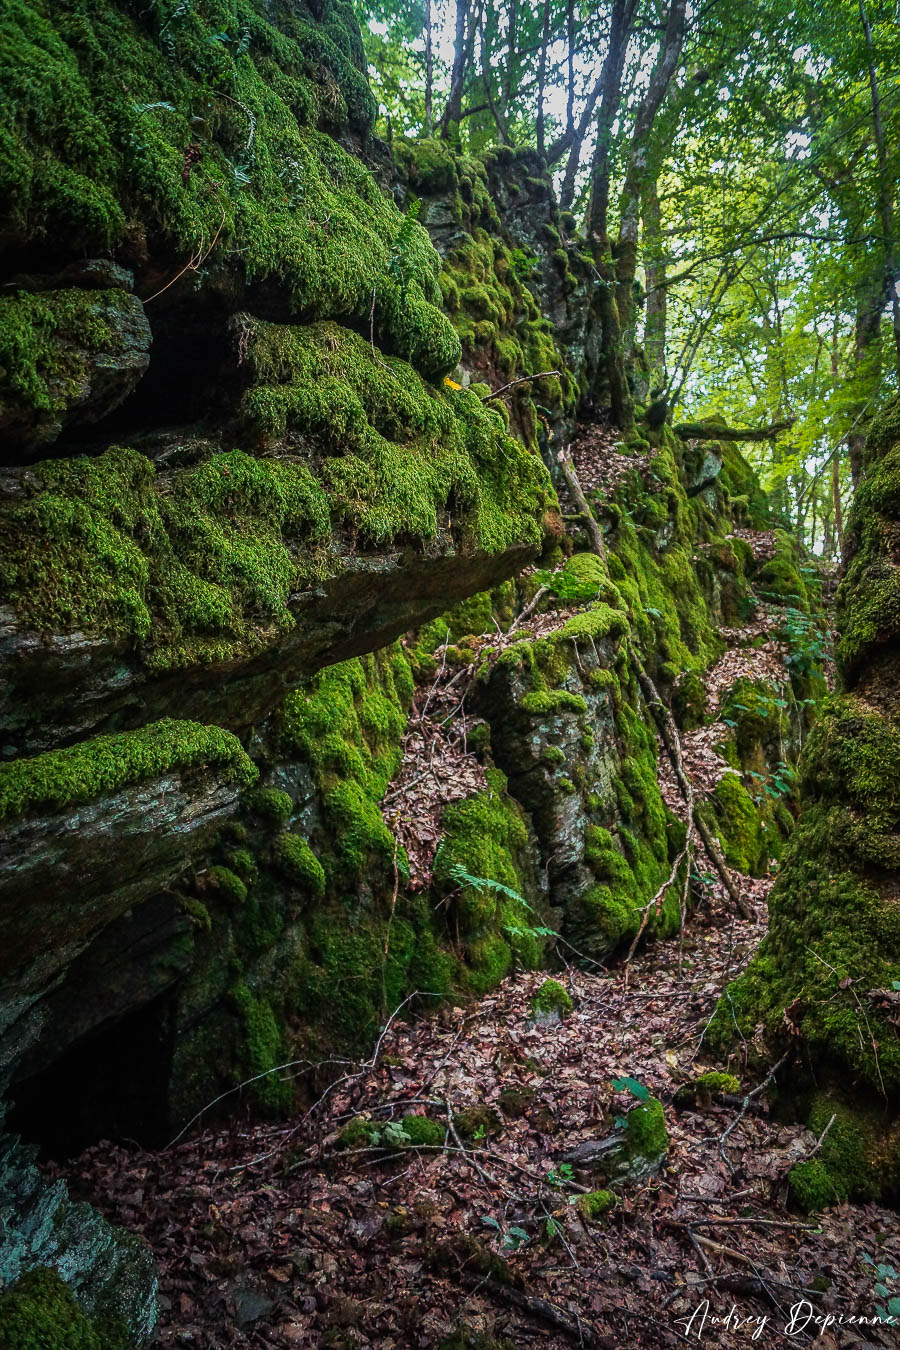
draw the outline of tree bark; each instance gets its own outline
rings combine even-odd
[[[893,204],[885,138],[881,115],[881,100],[873,49],[871,29],[864,0],[859,0],[859,11],[866,43],[868,70],[871,99],[872,121],[878,168],[879,194],[879,205],[884,236],[884,261],[885,281],[890,293],[895,351],[895,367],[900,377],[900,298],[897,291],[898,271],[895,254]]]
[[[666,385],[666,335],[667,313],[666,264],[663,246],[660,205],[655,175],[646,186],[643,203],[643,241],[646,287],[644,349],[648,373],[649,392],[651,397],[658,397]]]
[[[634,310],[632,288],[636,274],[640,204],[647,180],[651,136],[655,120],[681,57],[685,31],[686,0],[671,0],[659,56],[636,114],[624,184],[620,198],[619,227],[616,255],[616,301],[623,340],[628,348],[633,327]]]
[[[450,139],[454,134],[452,128],[458,125],[462,108],[462,100],[467,61],[467,29],[471,29],[469,0],[457,0],[454,46],[454,56],[451,77],[451,85],[447,103],[440,124],[440,134],[443,139]]]
[[[433,109],[433,63],[432,0],[426,0],[425,33],[425,49],[426,71],[425,94],[425,134],[430,137],[433,133],[434,128]]]
[[[544,99],[545,95],[547,61],[550,36],[550,0],[545,0],[543,11],[542,31],[539,64],[537,102],[536,131],[536,139],[538,152],[543,158],[546,152]]]

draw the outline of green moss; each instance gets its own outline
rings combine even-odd
[[[243,1034],[242,1053],[247,1077],[255,1080],[248,1085],[249,1094],[258,1108],[268,1114],[281,1114],[289,1108],[293,1101],[294,1091],[291,1081],[271,1071],[288,1059],[281,1031],[271,1005],[265,996],[253,994],[245,984],[239,983],[232,992],[232,998],[241,1021]]]
[[[827,1168],[819,1159],[811,1159],[794,1166],[789,1173],[790,1198],[799,1208],[808,1213],[818,1212],[840,1202],[842,1198],[836,1189]]]
[[[695,1106],[708,1107],[711,1103],[712,1096],[717,1093],[738,1094],[740,1090],[740,1082],[734,1075],[726,1072],[708,1071],[678,1088],[674,1098],[675,1104],[680,1107]]]
[[[78,254],[102,257],[118,246],[150,258],[149,274],[177,273],[177,262],[216,244],[210,267],[230,294],[268,283],[284,295],[290,312],[313,322],[301,330],[237,319],[238,358],[259,376],[244,402],[244,418],[263,440],[288,427],[304,436],[303,455],[263,459],[235,450],[157,477],[150,460],[133,450],[43,464],[25,496],[5,503],[0,555],[6,595],[24,623],[46,632],[72,628],[130,638],[149,647],[148,659],[162,666],[224,660],[293,625],[289,596],[322,576],[332,524],[346,523],[377,540],[429,541],[449,502],[458,510],[457,543],[496,552],[525,543],[540,547],[542,511],[555,500],[540,458],[507,433],[502,414],[467,392],[422,384],[457,365],[460,341],[440,308],[439,259],[423,226],[403,216],[363,162],[319,128],[368,127],[373,108],[358,29],[348,5],[329,5],[318,23],[282,8],[269,21],[250,0],[216,0],[211,6],[154,4],[135,14],[110,0],[65,0],[51,8],[13,0],[4,15],[0,196],[11,205],[3,236],[12,248],[64,237]],[[5,348],[17,398],[49,413],[78,374],[75,351],[50,351],[62,314],[101,351],[109,340],[96,296],[67,292],[6,298]],[[373,297],[377,356],[354,329],[367,326]],[[115,291],[101,304],[122,306],[129,298]],[[342,435],[343,456],[333,456],[334,435]],[[397,436],[386,430],[395,405]]]
[[[228,868],[218,865],[208,869],[203,878],[205,883],[221,893],[228,903],[235,906],[243,905],[247,901],[248,891],[244,881]]]
[[[234,735],[220,728],[167,719],[135,731],[97,737],[89,741],[22,760],[0,764],[0,820],[43,812],[56,811],[126,789],[131,785],[169,774],[188,775],[210,769],[223,778],[245,783],[252,782],[258,772]]]
[[[318,900],[325,894],[325,875],[324,870],[307,842],[296,834],[284,833],[277,838],[273,847],[273,857],[275,865],[280,874],[292,884],[301,888]]]
[[[377,806],[400,762],[400,747],[413,687],[408,663],[399,644],[378,653],[325,669],[286,699],[280,719],[279,742],[283,754],[308,761],[323,802],[323,810],[329,836],[327,852],[319,850],[326,875],[337,880],[358,877],[369,865],[391,866],[394,849],[393,840]]]
[[[501,1133],[503,1126],[502,1120],[493,1108],[485,1105],[475,1105],[454,1114],[453,1123],[462,1139],[480,1139]]]
[[[587,712],[587,705],[583,697],[565,690],[538,690],[524,695],[520,702],[521,710],[531,716],[540,717],[550,717],[562,711]]]
[[[693,1082],[692,1086],[698,1090],[713,1093],[737,1094],[740,1090],[740,1082],[733,1074],[717,1071],[709,1071],[698,1076]]]
[[[531,1003],[531,1013],[534,1018],[542,1014],[555,1013],[564,1018],[573,1010],[573,1003],[565,987],[557,980],[549,979],[544,981]]]
[[[243,804],[250,813],[270,822],[277,826],[283,826],[293,813],[293,802],[288,793],[272,788],[258,788],[244,795]]]
[[[618,1204],[618,1198],[614,1193],[608,1190],[598,1190],[580,1195],[576,1202],[576,1207],[583,1217],[590,1221],[596,1221],[604,1216]]]
[[[765,874],[768,850],[760,813],[738,775],[728,772],[720,779],[715,790],[716,812],[727,863],[741,872],[754,876]]]
[[[445,1144],[446,1130],[444,1125],[425,1116],[419,1115],[406,1115],[402,1120],[403,1131],[412,1146],[439,1146]]]
[[[775,552],[773,557],[764,563],[756,579],[756,589],[764,598],[780,604],[788,604],[805,611],[809,609],[809,599],[806,585],[800,570],[800,549],[797,540],[785,530],[775,530]]]
[[[657,1159],[667,1152],[669,1143],[662,1103],[657,1098],[651,1097],[645,1102],[641,1103],[630,1111],[626,1119],[625,1137],[627,1150],[631,1158]]]
[[[258,878],[258,868],[252,853],[247,849],[235,849],[227,852],[225,856],[225,861],[229,869],[234,873],[248,886],[252,885]]]
[[[55,1269],[41,1268],[27,1272],[6,1292],[0,1295],[0,1349],[5,1350],[125,1350],[130,1341],[123,1327],[105,1323],[101,1326],[89,1319]]]
[[[243,398],[242,411],[248,430],[268,441],[299,434],[321,449],[320,481],[328,494],[332,515],[379,544],[396,538],[433,539],[450,498],[456,506],[454,523],[462,543],[476,543],[491,553],[516,545],[540,545],[542,513],[553,497],[541,460],[505,432],[495,413],[468,390],[429,386],[408,364],[375,355],[368,340],[333,323],[320,323],[299,329],[255,322],[248,350],[257,381]]]
[[[381,1131],[377,1123],[363,1116],[356,1116],[342,1128],[336,1145],[343,1149],[352,1148],[352,1149],[376,1146],[380,1140]]]
[[[52,424],[53,416],[79,400],[83,386],[90,381],[91,361],[117,351],[121,345],[121,328],[133,318],[135,299],[120,290],[63,289],[54,291],[34,293],[23,290],[0,297],[0,425],[9,419],[15,426],[20,409],[50,416],[45,419]]]
[[[807,743],[801,774],[802,809],[769,900],[770,928],[754,959],[723,1000],[710,1029],[711,1043],[724,1049],[734,1034],[735,1021],[749,1037],[760,1022],[775,1041],[783,1034],[783,1010],[788,1008],[812,1058],[838,1065],[877,1094],[895,1091],[900,1083],[900,1048],[882,1009],[867,1001],[863,1014],[855,991],[890,988],[900,977],[900,928],[896,908],[881,878],[898,866],[900,734],[893,719],[848,694],[828,699]]]
[[[218,454],[164,482],[158,478],[152,462],[137,450],[114,447],[98,456],[49,461],[36,466],[30,493],[10,500],[4,510],[0,558],[3,564],[4,598],[15,606],[21,622],[45,632],[73,628],[128,637],[145,645],[147,662],[158,667],[213,660],[258,646],[267,636],[294,626],[287,599],[302,580],[296,545],[324,539],[330,528],[326,496],[304,464],[257,460],[240,450]]]

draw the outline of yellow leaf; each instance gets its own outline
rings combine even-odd
[[[462,388],[462,386],[448,377],[444,377],[444,384],[449,387],[455,390],[458,390]]]

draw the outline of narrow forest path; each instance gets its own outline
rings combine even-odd
[[[341,1067],[342,1076],[305,1117],[277,1125],[231,1123],[196,1132],[162,1153],[98,1145],[65,1170],[73,1190],[150,1241],[162,1271],[161,1345],[197,1347],[343,1347],[584,1346],[768,1345],[889,1346],[896,1331],[847,1325],[821,1332],[812,1317],[873,1315],[874,1260],[900,1264],[900,1235],[894,1214],[874,1205],[836,1207],[810,1222],[785,1208],[788,1169],[817,1145],[809,1130],[772,1119],[764,1092],[741,1114],[741,1099],[708,1097],[687,1110],[674,1104],[676,1090],[711,1065],[704,1056],[703,1030],[725,982],[746,962],[764,931],[766,882],[748,882],[755,922],[732,919],[716,886],[678,941],[651,944],[627,967],[591,975],[571,968],[560,975],[575,1005],[570,1017],[538,1027],[528,1017],[542,975],[519,973],[475,1005],[404,1023],[402,1010],[386,1027],[373,1065]],[[576,1198],[595,1181],[577,1166],[559,1167],[558,1156],[584,1141],[605,1136],[633,1100],[610,1085],[618,1076],[629,1076],[663,1100],[671,1143],[661,1170],[623,1188],[615,1208],[602,1219],[585,1219]],[[425,1111],[442,1124],[441,1141],[430,1148],[339,1147],[339,1131],[356,1115],[385,1124]]]

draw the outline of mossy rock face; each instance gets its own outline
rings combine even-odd
[[[129,261],[155,327],[150,365],[119,445],[103,442],[102,421],[146,363],[147,320],[122,268],[101,259],[46,278],[24,276],[2,303],[0,421],[14,458],[77,417],[101,418],[91,456],[45,461],[1,494],[3,601],[13,607],[20,639],[11,675],[21,715],[4,723],[4,743],[28,754],[46,747],[52,724],[65,739],[163,717],[181,698],[183,715],[243,730],[273,710],[291,675],[388,643],[399,633],[512,574],[540,551],[556,499],[535,445],[510,434],[504,412],[443,376],[457,365],[462,347],[437,284],[441,261],[421,223],[402,214],[353,147],[368,132],[374,111],[357,21],[343,2],[309,13],[242,0],[153,5],[138,13],[109,0],[85,8],[80,0],[15,0],[5,17],[6,137],[0,159],[1,247],[33,251],[47,238],[65,241],[77,258],[114,251]],[[171,388],[196,360],[207,363],[193,393]],[[157,429],[161,407],[168,422],[203,420],[204,433]],[[249,302],[279,316],[279,324],[253,319]],[[183,266],[199,250],[209,252],[203,270]]]
[[[896,1191],[897,1143],[876,1121],[885,1097],[892,1103],[900,1090],[900,1050],[889,997],[900,977],[900,929],[894,897],[900,872],[898,770],[900,763],[900,711],[891,645],[900,634],[900,615],[878,605],[896,570],[892,541],[899,499],[890,487],[898,460],[896,399],[874,423],[866,451],[864,471],[848,522],[851,561],[838,593],[838,692],[823,706],[800,765],[800,815],[769,901],[770,929],[749,969],[730,987],[709,1030],[713,1043],[726,1048],[734,1036],[734,1017],[745,1036],[761,1025],[774,1055],[786,1042],[786,1019],[818,1084],[839,1081],[855,1083],[856,1163],[849,1165],[843,1145],[854,1131],[833,1126],[818,1156],[798,1174],[794,1189],[799,1203],[822,1199],[825,1172],[836,1195]],[[805,1072],[790,1085],[804,1114]],[[808,1118],[826,1125],[817,1105]]]

